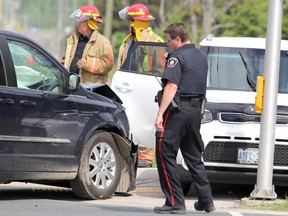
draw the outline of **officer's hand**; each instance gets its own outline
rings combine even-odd
[[[163,116],[158,114],[156,118],[155,125],[156,130],[159,132],[160,132],[164,131],[163,124]]]

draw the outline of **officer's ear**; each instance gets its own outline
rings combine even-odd
[[[178,45],[182,43],[181,40],[182,39],[178,36],[176,36],[175,41],[177,45],[178,48]]]
[[[177,43],[181,43],[181,38],[178,36],[177,35],[175,39]]]

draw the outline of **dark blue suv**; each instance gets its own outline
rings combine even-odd
[[[8,31],[0,31],[0,183],[7,183],[15,181],[32,182],[51,184],[67,182],[79,198],[88,199],[107,198],[116,192],[125,193],[135,189],[137,160],[137,147],[129,137],[129,126],[126,114],[120,100],[107,85],[99,85],[86,87],[79,85],[79,77],[67,71],[62,64],[44,49],[28,38]]]

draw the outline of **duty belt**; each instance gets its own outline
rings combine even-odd
[[[180,100],[181,106],[191,106],[196,107],[201,106],[203,100],[202,96],[200,99],[200,97],[196,98],[198,97],[181,97]]]

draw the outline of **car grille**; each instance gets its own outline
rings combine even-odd
[[[219,113],[219,120],[220,122],[233,123],[237,122],[238,123],[260,123],[261,119],[261,116],[259,115],[254,115],[242,113],[234,113],[222,112],[224,113]],[[288,124],[288,116],[282,115],[277,115],[276,118],[276,124],[282,125],[284,124]]]
[[[203,156],[204,162],[228,163],[237,163],[237,160],[238,148],[258,148],[258,143],[254,143],[234,142],[221,142],[217,141],[219,142],[209,142],[204,151]],[[287,155],[288,151],[288,146],[284,145],[275,145],[274,160],[274,165],[281,166],[287,166],[288,164],[288,159]]]

